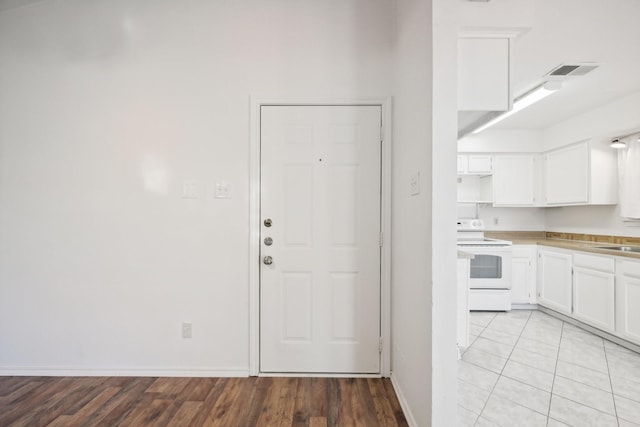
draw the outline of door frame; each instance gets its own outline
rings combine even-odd
[[[260,111],[262,106],[380,106],[382,115],[381,180],[381,230],[383,234],[383,244],[381,248],[380,278],[381,282],[380,314],[382,346],[380,356],[380,376],[389,377],[391,372],[391,325],[391,170],[391,97],[323,99],[309,98],[296,99],[286,98],[261,98],[250,96],[250,137],[249,210],[249,376],[257,376],[261,374],[259,366],[260,356],[260,214],[261,187],[260,176],[260,151],[261,143],[260,139],[261,119]]]

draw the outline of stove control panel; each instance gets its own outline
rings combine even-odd
[[[479,219],[457,219],[457,231],[483,231],[485,228],[483,220]]]

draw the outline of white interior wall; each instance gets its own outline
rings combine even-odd
[[[393,2],[386,0],[336,0],[297,2],[284,0],[228,2],[114,0],[52,0],[0,13],[0,309],[0,372],[51,372],[203,375],[246,374],[248,369],[248,228],[249,96],[277,97],[346,98],[389,95]],[[421,147],[426,128],[415,137],[404,132],[407,148],[401,156],[416,171],[429,161]],[[408,302],[419,301],[427,317],[425,271],[410,280],[418,294],[405,297]],[[417,110],[429,114],[428,101],[406,94],[416,86],[407,82],[403,93],[417,103],[418,110],[399,102],[400,110],[414,118]],[[426,230],[427,193],[412,210],[413,220]],[[232,199],[213,199],[213,187],[218,180],[231,184]],[[193,182],[200,193],[198,199],[181,199],[181,186],[185,180]],[[414,243],[423,250],[409,257],[422,267],[430,257],[425,240]],[[418,77],[428,64],[418,61],[416,70],[403,69],[427,88],[428,74]],[[182,321],[193,322],[193,339],[184,340],[180,337]],[[421,378],[420,392],[429,385],[428,376],[412,370],[402,375]],[[410,315],[409,330],[415,328],[415,311],[396,308],[400,316]],[[401,229],[397,242],[412,240],[417,234],[412,227],[409,237]],[[406,345],[425,346],[426,337],[410,343],[399,333],[399,340]],[[409,61],[411,51],[426,35],[408,45],[404,57]],[[405,350],[414,363],[425,351]],[[416,202],[403,194],[395,200],[403,204]],[[429,358],[422,358],[419,370],[428,371]],[[410,149],[418,149],[418,155],[407,158]]]
[[[432,231],[432,112],[432,2],[421,0],[404,0],[396,2],[396,32],[393,45],[394,85],[392,208],[392,379],[402,401],[406,402],[405,413],[414,426],[430,426],[433,410],[431,385],[433,380],[432,365],[432,276],[433,272]],[[420,195],[411,195],[409,186],[411,175],[419,174]]]
[[[484,2],[460,1],[458,7],[457,16],[458,24],[463,28],[467,29],[498,30],[507,28],[516,29],[530,28],[533,23],[536,4],[536,0],[495,0],[488,3]]]
[[[451,284],[456,283],[456,227],[454,222],[456,207],[456,177],[457,101],[457,28],[456,24],[458,4],[447,0],[434,0],[433,5],[433,24],[432,153],[432,195],[431,200],[432,220],[431,224],[432,232],[431,252],[432,256],[432,356],[432,413],[431,426],[455,425],[455,414],[457,414],[457,383],[451,380],[457,377],[457,343],[456,336],[457,288]]]
[[[495,207],[487,205],[478,207],[477,217],[484,220],[486,229],[491,230],[535,231],[544,231],[546,228],[546,208],[521,208]]]
[[[636,237],[640,237],[640,223],[626,223],[621,220],[619,213],[619,209],[617,205],[614,206],[591,206],[569,207],[547,208],[545,214],[545,220],[546,230],[551,231],[608,235]]]

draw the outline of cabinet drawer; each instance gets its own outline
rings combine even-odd
[[[615,269],[615,263],[613,258],[598,256],[588,255],[580,253],[581,254],[576,253],[573,257],[573,262],[574,266],[586,268],[592,270],[598,270],[604,272],[610,273],[614,273]]]

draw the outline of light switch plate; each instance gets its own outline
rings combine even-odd
[[[199,181],[193,180],[182,180],[181,197],[184,199],[196,199],[200,197],[200,185]]]
[[[420,172],[416,172],[416,173],[410,175],[410,195],[416,195],[420,194]]]
[[[215,198],[222,199],[230,199],[232,195],[231,190],[231,185],[227,182],[216,182],[215,187]]]

